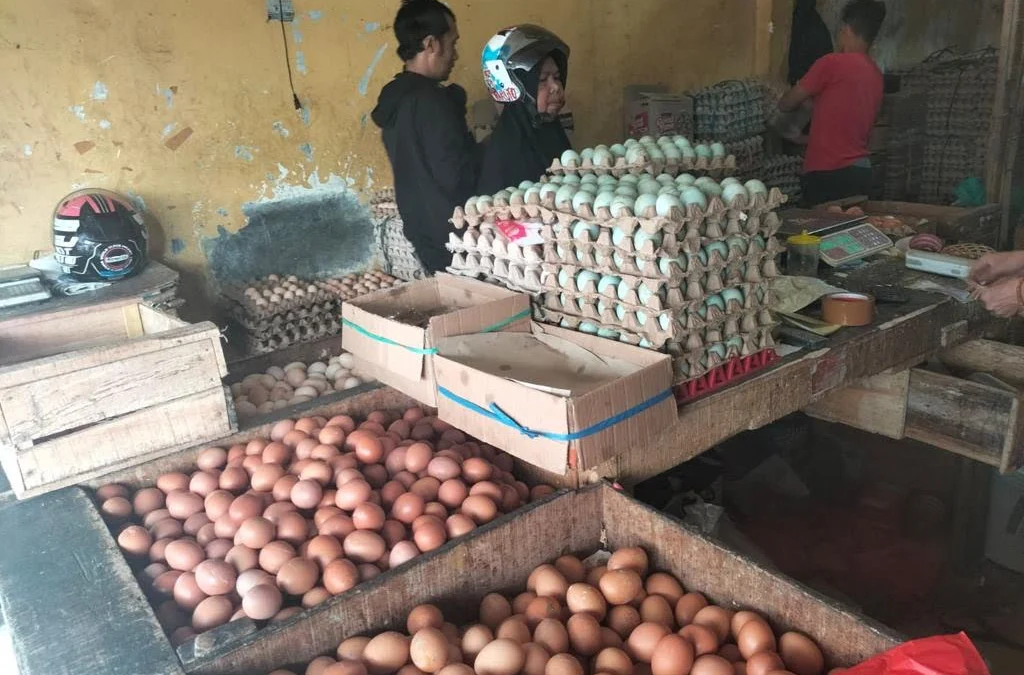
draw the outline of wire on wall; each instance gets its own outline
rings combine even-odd
[[[293,105],[296,110],[302,110],[302,104],[296,92],[291,64],[289,48],[285,26],[285,16],[283,4],[283,0],[278,0],[279,19],[285,56],[288,79],[290,90],[293,96]]]

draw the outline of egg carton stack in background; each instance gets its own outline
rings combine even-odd
[[[993,48],[957,56],[947,50],[939,53],[901,75],[901,90],[908,98],[907,105],[926,105],[923,114],[908,115],[905,121],[895,121],[892,136],[895,142],[908,138],[916,126],[920,135],[917,155],[910,146],[903,161],[910,161],[909,171],[901,173],[899,166],[887,170],[885,192],[893,194],[903,190],[910,197],[926,203],[947,204],[952,200],[954,190],[959,183],[971,176],[984,177],[985,166],[992,107],[994,103],[998,55]],[[903,177],[908,174],[920,177],[908,190]]]
[[[691,93],[694,99],[694,120],[695,136],[699,138],[715,138],[727,143],[733,143],[763,133],[765,126],[764,99],[764,85],[757,79],[727,80]]]
[[[802,190],[800,179],[803,161],[802,157],[798,155],[772,155],[764,158],[761,165],[760,175],[768,188],[777,188],[787,197],[789,202],[798,203],[802,196]]]
[[[619,177],[589,173],[549,177],[489,196],[475,198],[456,210],[452,220],[457,229],[476,235],[476,242],[494,230],[494,223],[510,219],[540,223],[544,243],[540,279],[544,292],[537,297],[540,320],[650,349],[658,349],[673,354],[677,382],[697,378],[731,358],[750,355],[771,347],[770,281],[777,273],[775,261],[778,250],[772,235],[780,224],[775,210],[786,198],[779,190],[768,191],[760,181],[750,181],[745,185],[730,177],[720,184],[708,177],[629,174]],[[459,247],[467,247],[464,234],[462,243],[451,243],[456,252],[452,272],[466,269]],[[492,281],[509,286],[508,281],[491,276]]]
[[[425,278],[426,272],[418,258],[412,245],[404,235],[404,223],[398,211],[393,188],[386,188],[377,192],[371,201],[371,212],[373,220],[377,255],[385,272],[407,281]]]

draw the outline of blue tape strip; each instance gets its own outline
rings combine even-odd
[[[550,433],[531,429],[523,426],[494,403],[485,408],[456,394],[447,388],[438,387],[438,392],[447,399],[478,414],[516,429],[522,434],[530,439],[543,438],[551,440],[566,442],[581,439],[600,432],[632,417],[674,396],[671,389],[665,391],[641,403],[596,424],[579,431],[567,434]]]
[[[380,335],[373,333],[345,318],[342,318],[342,325],[351,328],[362,335],[378,342],[391,346],[399,347],[418,355],[434,355],[438,353],[438,348],[417,348],[405,345]],[[499,331],[505,327],[521,319],[528,318],[531,316],[531,310],[528,308],[506,319],[485,328],[480,331],[480,333],[487,333]]]
[[[343,326],[350,328],[362,335],[371,339],[390,346],[400,347],[415,354],[424,355],[433,355],[438,353],[437,348],[418,348],[407,346],[385,337],[371,332],[345,318],[341,319]]]

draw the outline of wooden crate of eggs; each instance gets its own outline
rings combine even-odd
[[[269,366],[264,373],[253,373],[230,386],[236,411],[241,418],[270,413],[286,407],[308,402],[334,392],[350,390],[374,380],[357,372],[353,356],[344,351],[326,361],[315,361],[309,364],[295,361],[284,366]]]
[[[540,301],[544,321],[673,354],[677,378],[682,381],[698,377],[730,358],[749,355],[771,346],[770,281],[776,274],[777,245],[772,236],[781,224],[775,210],[786,198],[779,190],[768,190],[761,181],[724,178],[721,183],[710,177],[653,175],[583,173],[554,176],[472,200],[453,214],[453,224],[467,230],[461,240],[487,238],[491,247],[508,246],[500,236],[491,236],[494,222],[511,219],[539,222],[544,254],[540,277],[545,292]],[[455,256],[452,266],[472,269],[473,258]]]
[[[517,291],[535,295],[543,290],[542,278],[543,244],[520,245],[507,239],[493,223],[481,222],[477,228],[467,228],[462,234],[450,233],[447,247],[453,254],[453,261],[448,271],[465,276],[482,276],[489,281]]]
[[[479,528],[459,545],[425,554],[414,571],[372,579],[352,602],[282,624],[258,642],[219,652],[203,665],[206,675],[359,675],[390,673],[435,673],[443,675],[577,675],[586,673],[676,675],[839,675],[846,668],[898,645],[899,639],[891,631],[717,544],[604,484],[561,494],[526,508],[502,525]]]
[[[600,145],[577,152],[572,149],[567,150],[552,162],[547,172],[554,175],[586,173],[609,174],[617,176],[628,174],[652,174],[667,173],[673,176],[680,172],[696,172],[719,176],[729,175],[736,170],[736,158],[728,154],[724,145],[719,142],[700,142],[693,144],[683,135],[654,137],[648,136],[637,139],[628,139],[622,143],[609,146]]]

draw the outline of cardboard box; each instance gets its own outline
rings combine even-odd
[[[628,137],[638,138],[645,135],[658,136],[670,134],[679,134],[692,137],[694,104],[692,96],[669,94],[665,87],[658,85],[631,85],[624,90],[624,134]]]
[[[436,399],[432,354],[439,338],[490,331],[528,331],[530,323],[530,301],[528,296],[478,281],[439,273],[434,277],[369,294],[342,304],[342,347],[353,354],[362,370],[368,374],[429,406],[436,406]]]
[[[434,366],[438,389],[437,404],[439,418],[544,470],[562,475],[568,467],[591,468],[613,457],[627,447],[642,448],[677,418],[676,403],[671,393],[672,371],[668,355],[573,331],[533,323],[531,333],[499,333],[449,338],[439,341]]]

